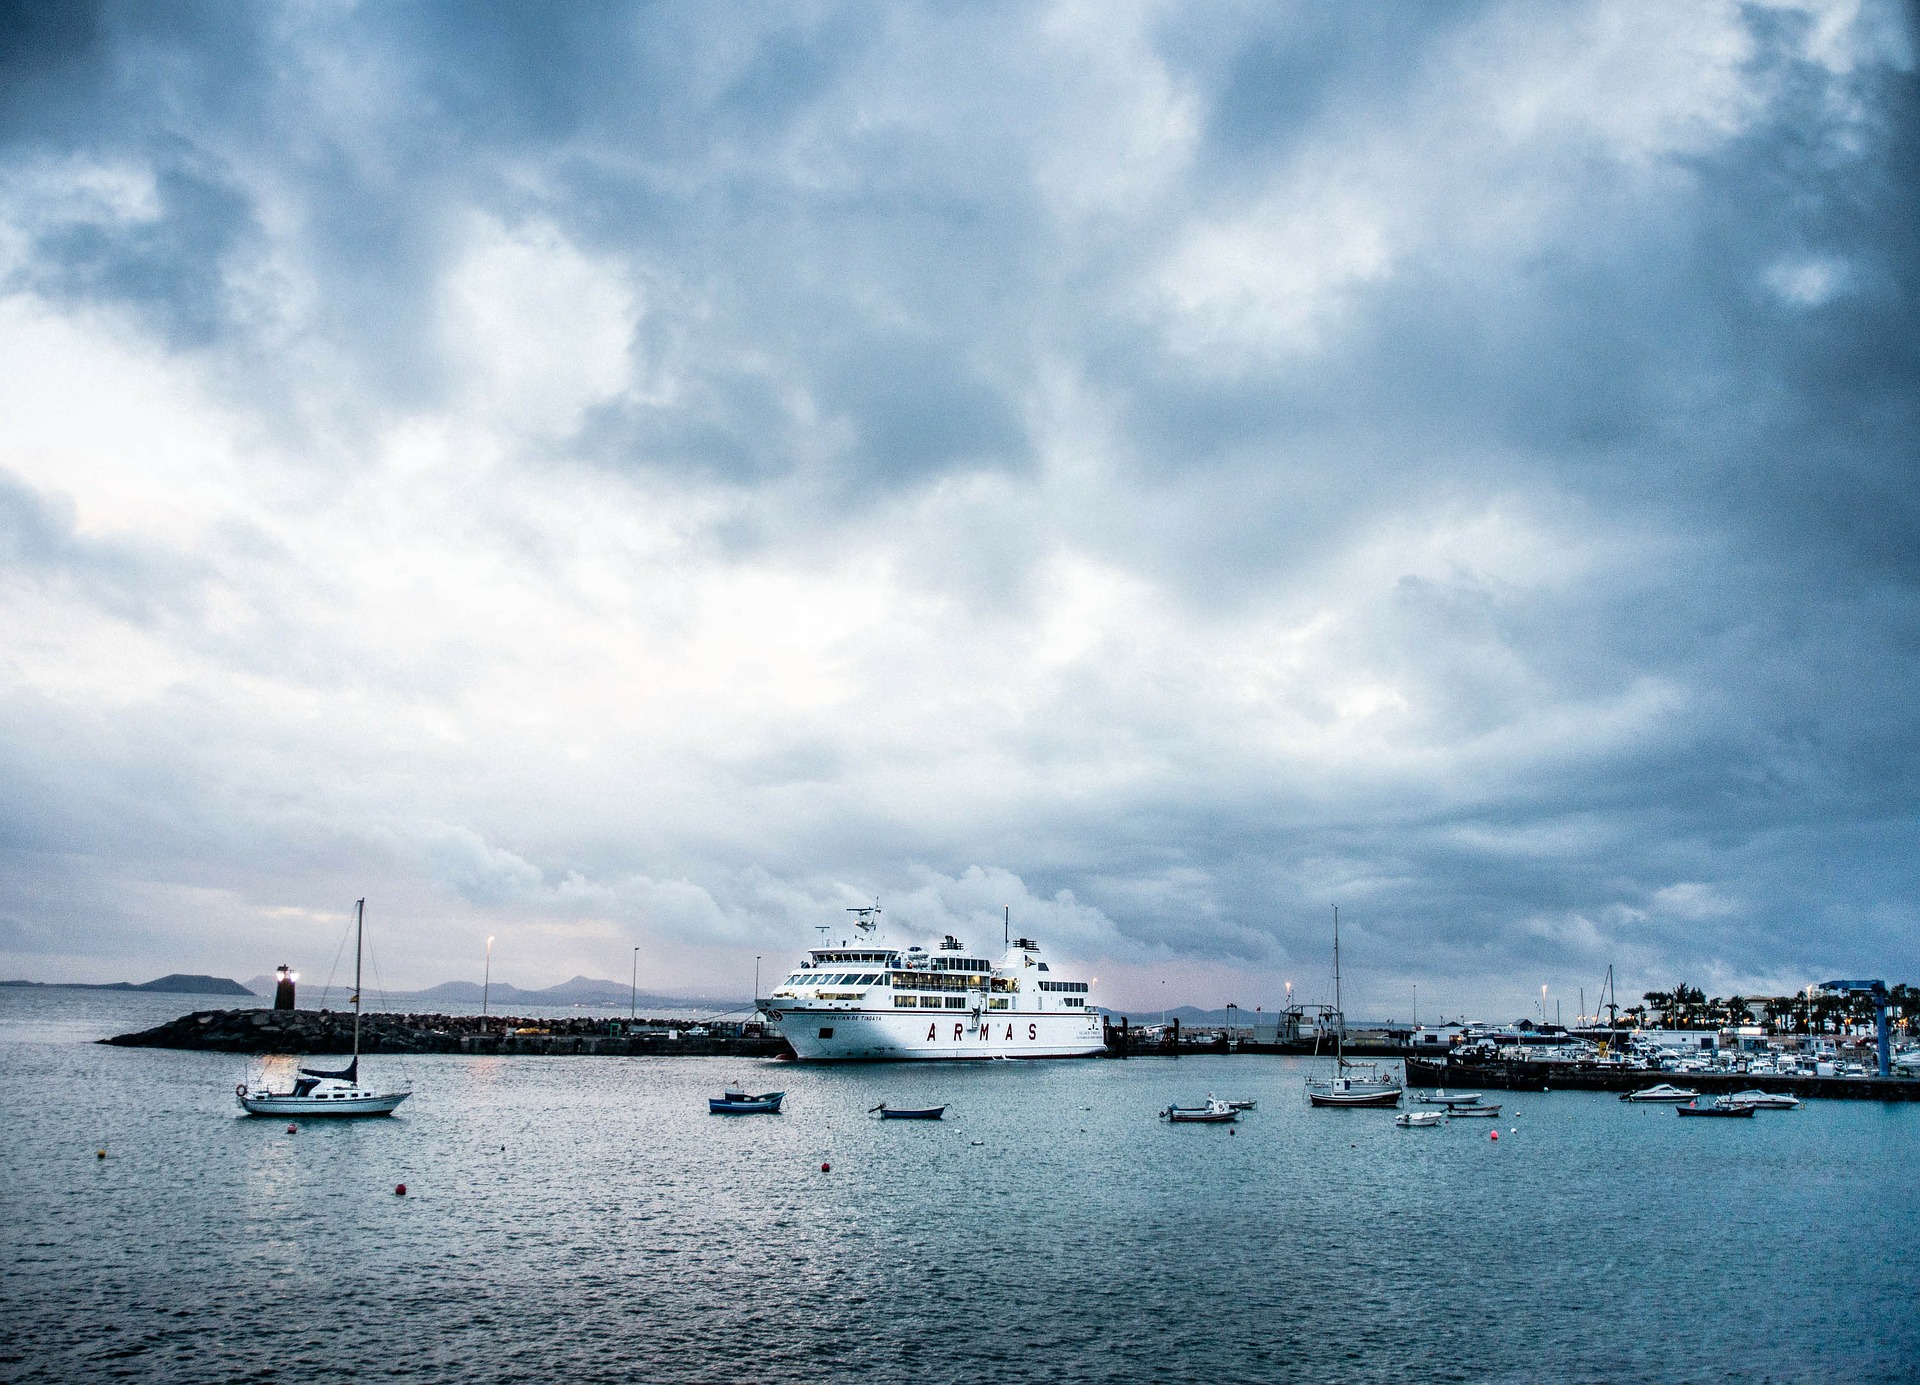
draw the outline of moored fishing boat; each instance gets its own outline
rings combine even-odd
[[[1663,1082],[1650,1087],[1622,1094],[1619,1099],[1624,1102],[1647,1103],[1669,1102],[1674,1103],[1694,1101],[1699,1096],[1696,1091]]]
[[[1758,1108],[1752,1105],[1736,1103],[1723,1097],[1704,1105],[1697,1100],[1674,1106],[1675,1114],[1685,1117],[1753,1117]]]
[[[1173,1103],[1160,1112],[1161,1117],[1173,1123],[1230,1123],[1236,1121],[1238,1113],[1232,1105],[1209,1094],[1204,1104],[1197,1107],[1183,1107]]]
[[[361,965],[364,928],[364,898],[356,902],[355,925],[356,946],[353,1002],[354,1018],[351,1061],[345,1068],[334,1071],[299,1067],[291,1091],[275,1092],[263,1084],[257,1087],[245,1080],[236,1086],[236,1102],[248,1115],[305,1118],[321,1117],[332,1118],[389,1115],[412,1094],[410,1088],[382,1090],[360,1084],[359,1073],[361,1030]]]
[[[737,1087],[729,1087],[721,1097],[709,1098],[709,1114],[779,1114],[785,1092],[751,1094]]]
[[[1482,1094],[1478,1092],[1449,1093],[1443,1087],[1419,1094],[1415,1099],[1419,1104],[1451,1107],[1478,1104],[1481,1099]]]
[[[1478,1103],[1449,1106],[1444,1115],[1449,1119],[1480,1118],[1498,1118],[1502,1107],[1498,1104]]]

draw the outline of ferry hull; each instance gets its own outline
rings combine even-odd
[[[1005,1058],[1058,1058],[1094,1056],[1105,1050],[1104,1032],[1098,1012],[997,1012],[976,1019],[966,1012],[871,1011],[851,1009],[796,1008],[771,1011],[777,1027],[800,1059],[810,1061],[975,1061]]]

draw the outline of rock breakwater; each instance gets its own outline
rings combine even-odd
[[[610,1055],[790,1057],[791,1047],[757,1023],[482,1016],[431,1014],[367,1014],[361,1020],[361,1048],[364,1053],[434,1053],[541,1056]],[[251,1054],[342,1055],[352,1050],[353,1014],[325,1011],[255,1009],[196,1011],[148,1030],[102,1039],[104,1044]]]

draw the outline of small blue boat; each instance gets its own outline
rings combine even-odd
[[[946,1106],[928,1108],[894,1108],[883,1104],[872,1109],[872,1112],[877,1112],[882,1119],[897,1120],[942,1120]]]
[[[754,1094],[730,1088],[720,1097],[709,1098],[709,1114],[779,1114],[785,1092]]]

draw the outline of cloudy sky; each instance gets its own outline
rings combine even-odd
[[[1687,980],[1715,993],[1920,971],[1920,309],[1920,109],[1912,12],[1895,4],[1099,4],[25,5],[0,18],[0,975],[99,980],[328,964],[354,897],[367,895],[389,986],[476,976],[491,933],[495,976],[528,986],[643,967],[643,985],[744,996],[756,953],[781,966],[849,906],[878,895],[902,939],[945,930],[997,942],[1003,906],[1122,1005],[1261,1003],[1327,991],[1332,904],[1361,1010],[1522,1014],[1546,983],[1569,1015],[1613,963],[1626,993]]]

